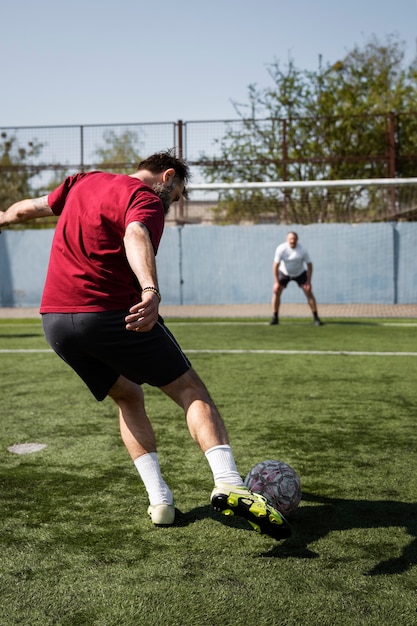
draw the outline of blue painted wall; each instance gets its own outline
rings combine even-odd
[[[258,225],[254,226],[219,226],[191,225],[166,228],[157,258],[160,286],[165,304],[240,304],[269,302],[271,298],[273,258],[276,246],[284,240],[289,230],[296,230],[300,243],[308,249],[313,262],[313,288],[319,303],[342,303],[408,304],[417,302],[417,223],[351,225],[343,224],[318,224],[303,226]],[[44,281],[53,231],[49,230],[4,231],[0,236],[0,306],[38,306]],[[283,296],[284,302],[305,303],[305,298],[298,286],[291,282]]]

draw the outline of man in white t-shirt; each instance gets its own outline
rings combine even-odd
[[[298,242],[298,235],[294,232],[289,232],[285,242],[281,244],[276,248],[273,265],[274,284],[273,287],[272,308],[273,314],[270,324],[276,326],[279,322],[279,310],[281,294],[291,280],[295,280],[301,289],[303,289],[314,317],[314,323],[317,327],[323,324],[318,316],[316,301],[312,291],[311,281],[313,266],[309,254]]]

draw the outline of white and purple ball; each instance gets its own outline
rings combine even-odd
[[[244,481],[246,487],[251,491],[262,495],[268,500],[269,504],[283,514],[287,516],[293,512],[298,506],[302,496],[302,492],[300,479],[297,473],[291,466],[284,462],[275,460],[266,460],[259,463],[249,471]]]

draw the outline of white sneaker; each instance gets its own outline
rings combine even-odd
[[[159,504],[157,505],[149,505],[147,512],[151,519],[154,525],[159,526],[168,526],[174,524],[175,518],[175,504]]]

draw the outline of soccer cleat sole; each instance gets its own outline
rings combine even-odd
[[[291,528],[283,516],[277,511],[263,502],[254,501],[239,494],[231,493],[229,495],[218,493],[212,497],[212,506],[214,510],[228,516],[237,515],[247,520],[257,533],[278,540],[286,539],[291,536]]]

